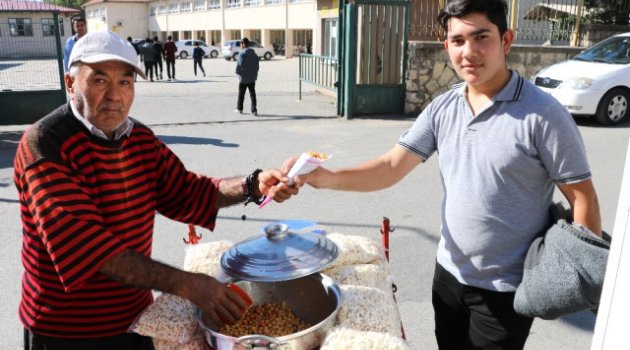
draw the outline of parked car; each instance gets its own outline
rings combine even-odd
[[[205,57],[215,58],[218,57],[220,50],[217,46],[208,46],[205,42],[197,40],[180,40],[176,42],[177,51],[176,54],[179,58],[185,59],[188,57],[192,57],[195,42],[198,43],[200,47],[205,53]]]
[[[222,52],[225,59],[228,60],[232,59],[236,61],[241,50],[241,44],[240,40],[230,40],[225,42],[222,48]],[[259,58],[264,58],[265,60],[269,60],[273,57],[274,53],[274,49],[271,47],[265,47],[258,43],[254,41],[250,41],[250,47],[255,51]]]
[[[537,73],[533,79],[535,84],[553,96],[574,115],[594,116],[599,123],[607,125],[616,124],[628,119],[630,112],[628,105],[630,101],[630,33],[624,33],[607,38],[569,60],[555,64],[544,69]]]

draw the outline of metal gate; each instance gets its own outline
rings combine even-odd
[[[340,9],[339,38],[340,67],[338,75],[338,114],[350,118],[358,115],[402,113],[404,109],[405,89],[405,77],[407,54],[407,34],[409,11],[409,0],[356,0],[351,3],[347,3]]]
[[[8,125],[31,124],[66,102],[65,85],[63,78],[63,60],[58,12],[51,13],[52,21],[47,28],[37,27],[38,23],[33,24],[26,36],[10,36],[11,31],[8,24],[0,23],[0,29],[2,29],[2,46],[0,50],[0,107],[0,125]],[[39,35],[44,32],[51,34],[43,46],[42,42],[33,41],[30,46],[19,40],[26,38],[36,38],[33,33]]]

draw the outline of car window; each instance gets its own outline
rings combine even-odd
[[[193,44],[189,41],[187,41],[183,44],[186,46],[190,46]]]
[[[599,62],[615,64],[630,64],[630,37],[625,36],[621,37],[615,37],[607,39],[586,50],[573,58],[577,60]]]

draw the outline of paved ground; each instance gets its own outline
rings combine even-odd
[[[138,82],[136,99],[131,114],[148,125],[181,157],[191,170],[218,176],[245,175],[258,167],[279,166],[286,157],[310,149],[335,155],[328,166],[333,167],[355,164],[386,151],[411,124],[413,119],[402,116],[389,116],[346,120],[337,118],[334,99],[314,92],[313,87],[307,86],[303,102],[298,102],[297,59],[262,61],[258,88],[260,117],[235,114],[236,86],[233,62],[217,59],[204,61],[207,77],[193,77],[191,60],[178,60],[178,82]],[[236,206],[222,210],[214,232],[203,232],[203,240],[226,239],[237,241],[253,235],[266,223],[282,219],[310,219],[318,222],[331,231],[363,235],[380,240],[380,225],[384,216],[389,217],[394,228],[391,239],[391,266],[398,288],[397,299],[411,349],[435,349],[430,291],[439,226],[441,188],[436,158],[432,158],[391,189],[374,193],[344,193],[303,188],[299,196],[284,204],[273,203],[264,208]],[[19,260],[21,239],[15,189],[13,185],[11,163],[19,133],[25,126],[0,126],[0,232],[4,239],[0,252],[1,285],[3,306],[0,310],[0,337],[3,341],[2,349],[19,349],[21,345],[21,329],[16,315],[22,269]],[[628,139],[628,124],[614,128],[604,128],[587,121],[579,121],[589,153],[602,208],[604,229],[612,231]],[[589,350],[595,318],[591,313],[585,312],[553,321],[536,320],[526,347],[530,350],[543,349]],[[187,233],[187,226],[159,217],[156,224],[154,258],[181,267],[186,248],[181,240]]]

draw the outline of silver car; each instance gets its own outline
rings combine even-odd
[[[237,60],[241,50],[241,40],[230,40],[226,41],[222,47],[222,52],[225,59],[229,61],[230,59]],[[259,43],[254,41],[250,41],[250,47],[255,51],[259,58],[263,58],[266,60],[270,60],[273,56],[274,49],[270,47],[264,47]]]
[[[208,46],[205,42],[197,40],[180,40],[176,42],[177,51],[176,55],[180,58],[185,59],[188,57],[192,57],[194,46],[195,44],[199,44],[199,46],[205,53],[204,57],[214,58],[218,57],[220,51],[217,46]]]

